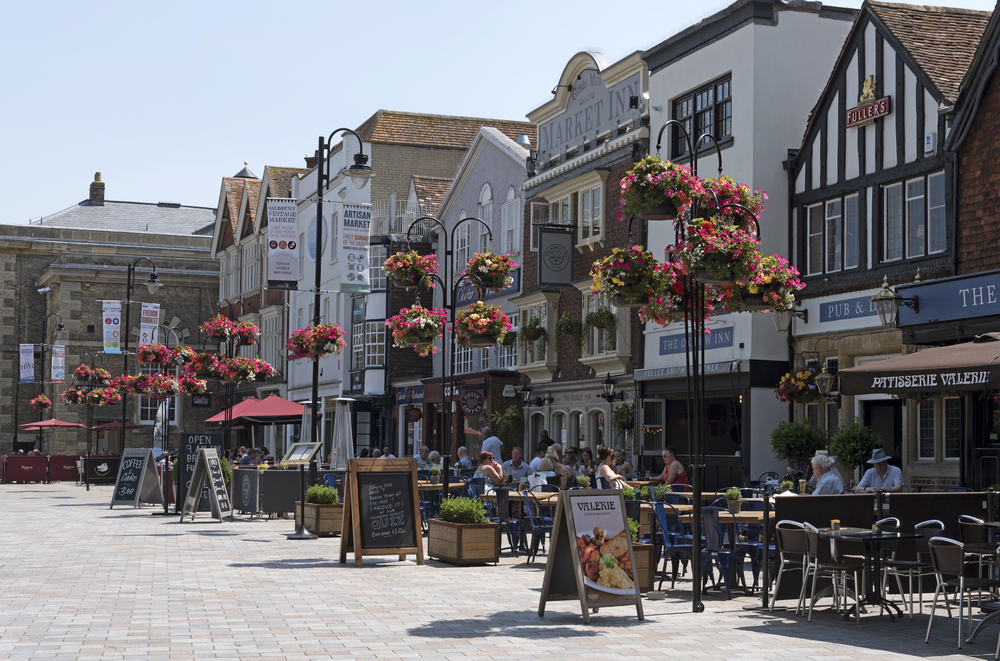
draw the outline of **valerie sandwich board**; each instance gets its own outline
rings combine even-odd
[[[588,609],[592,608],[595,613],[602,607],[635,605],[638,619],[644,619],[639,588],[634,573],[635,562],[622,492],[618,490],[584,490],[560,491],[554,519],[551,542],[538,611],[539,617],[544,616],[546,601],[579,600],[584,622],[590,624]]]
[[[363,556],[398,555],[400,561],[405,560],[407,554],[414,554],[418,565],[424,565],[423,543],[420,525],[420,514],[416,462],[413,458],[373,459],[349,459],[344,485],[344,501],[341,544],[339,562],[346,563],[348,550],[354,552],[355,566],[362,567]]]
[[[148,448],[142,449],[124,449],[122,456],[109,510],[116,505],[130,505],[137,509],[142,504],[163,504],[162,490],[158,479],[152,450]]]
[[[185,516],[190,514],[192,522],[198,510],[198,506],[202,496],[201,485],[207,480],[212,516],[222,522],[225,517],[232,518],[232,507],[224,481],[221,465],[221,460],[215,448],[200,448],[190,482],[191,486],[185,498],[180,521],[183,522]]]

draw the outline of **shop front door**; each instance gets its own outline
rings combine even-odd
[[[891,457],[888,463],[898,467],[902,467],[902,402],[898,400],[870,400],[863,402],[863,424],[869,427],[882,438],[884,452]]]

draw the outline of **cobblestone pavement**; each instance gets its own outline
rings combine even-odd
[[[958,651],[956,619],[936,618],[930,645],[922,642],[928,615],[893,623],[870,612],[859,625],[845,623],[824,607],[811,624],[789,612],[759,613],[742,609],[757,600],[742,597],[729,601],[710,591],[704,613],[692,614],[688,594],[679,588],[662,601],[644,600],[645,620],[638,621],[632,608],[602,609],[584,626],[576,602],[549,602],[544,619],[536,615],[545,560],[530,565],[505,554],[499,566],[458,568],[429,560],[424,567],[393,557],[366,559],[362,568],[337,564],[338,540],[288,541],[284,536],[293,531],[289,520],[238,520],[220,524],[204,516],[192,523],[150,515],[155,508],[109,510],[111,487],[84,488],[65,483],[46,485],[0,485],[0,578],[0,657],[52,659],[237,658],[329,658],[559,659],[603,655],[608,658],[759,659],[894,659],[906,656],[942,658],[991,658],[1000,627],[990,628],[977,644]]]

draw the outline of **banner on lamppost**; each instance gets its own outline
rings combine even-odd
[[[370,293],[369,268],[370,228],[372,216],[372,206],[368,204],[343,204],[341,219],[342,252],[339,257],[341,268],[341,292]]]
[[[268,270],[267,279],[268,287],[272,288],[297,290],[299,268],[298,261],[298,238],[297,229],[298,223],[297,200],[285,198],[267,198],[268,237]]]
[[[20,344],[19,349],[20,361],[20,383],[34,383],[34,344]]]
[[[121,335],[122,331],[121,324],[121,301],[114,301],[102,300],[103,308],[102,320],[104,352],[108,353],[121,354]]]
[[[53,345],[51,352],[51,383],[65,383],[65,355],[66,348],[62,345]]]
[[[159,303],[142,303],[140,327],[138,345],[156,343],[158,340],[158,330],[160,307]]]

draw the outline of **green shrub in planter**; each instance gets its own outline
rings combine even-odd
[[[791,422],[784,421],[777,425],[771,432],[771,446],[778,458],[800,465],[807,465],[817,451],[825,448],[828,441],[827,435],[825,431],[805,423]],[[831,454],[836,454],[831,447]]]
[[[584,475],[580,475],[575,478],[576,484],[582,488],[590,488],[591,484],[590,476]]]
[[[431,466],[428,470],[428,474],[431,475],[440,475],[441,473],[441,469],[436,466]]]
[[[872,455],[873,450],[882,447],[882,438],[870,428],[863,425],[857,417],[850,424],[837,427],[830,441],[830,454],[853,468],[864,465]]]
[[[730,500],[737,501],[742,500],[742,496],[738,488],[728,488],[725,493],[725,499]]]
[[[323,505],[332,505],[340,502],[339,491],[335,488],[323,485],[314,485],[309,487],[306,493],[306,502],[309,503]]]
[[[468,523],[472,524],[485,522],[486,512],[482,501],[477,498],[452,497],[443,500],[440,507],[440,515],[443,520],[453,523]]]
[[[638,543],[638,537],[640,530],[640,522],[632,518],[628,518],[628,525],[631,538],[633,544]]]

